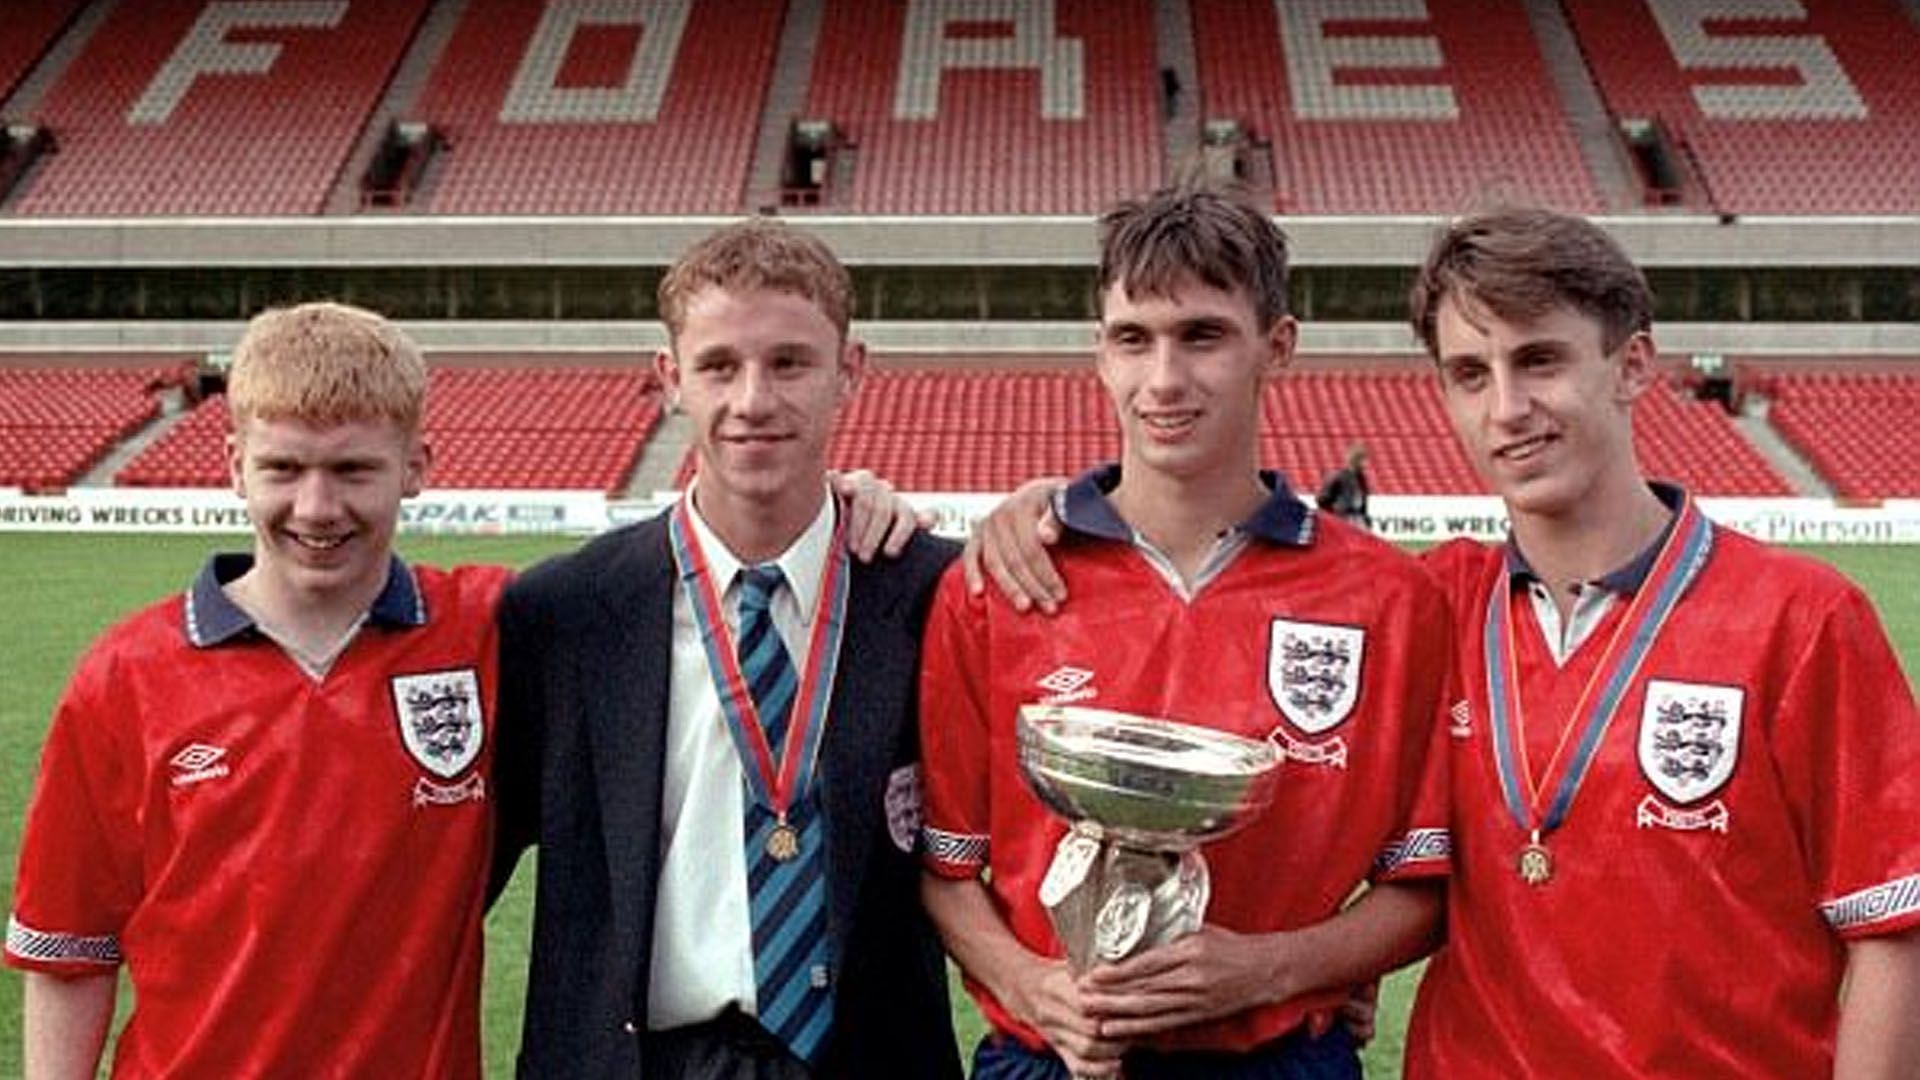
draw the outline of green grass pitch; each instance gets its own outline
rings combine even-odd
[[[0,566],[6,567],[13,614],[0,622],[0,823],[0,871],[10,898],[19,830],[47,719],[78,654],[94,636],[122,614],[184,586],[209,550],[244,547],[245,537],[86,536],[0,533]],[[513,886],[489,918],[485,1028],[488,1075],[510,1076],[525,968],[526,929],[531,909],[530,871],[524,862]],[[1920,665],[1920,547],[1808,549],[1839,567],[1872,594],[1912,679]],[[522,565],[574,545],[571,540],[500,538],[473,539],[409,538],[401,546],[408,558],[434,563],[493,562]],[[1367,1052],[1368,1076],[1397,1077],[1401,1035],[1415,976],[1405,972],[1387,981],[1379,1037]],[[12,973],[0,978],[0,1076],[19,1076],[20,979]],[[979,1022],[956,988],[955,1014],[968,1047],[979,1030]]]

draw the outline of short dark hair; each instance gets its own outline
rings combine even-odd
[[[753,217],[726,225],[697,242],[677,259],[657,286],[658,310],[672,337],[676,340],[684,326],[686,308],[694,295],[709,287],[739,290],[763,290],[793,294],[815,304],[845,339],[854,300],[850,274],[821,238],[774,218]]]
[[[1570,306],[1601,324],[1606,351],[1612,352],[1634,334],[1650,330],[1654,297],[1643,273],[1609,234],[1586,218],[1538,207],[1503,206],[1468,215],[1447,226],[1434,242],[1412,288],[1408,306],[1413,330],[1431,356],[1438,357],[1435,323],[1441,302],[1449,297],[1475,302],[1502,319],[1531,320],[1559,306]]]
[[[1286,234],[1261,210],[1229,191],[1193,182],[1161,189],[1142,199],[1123,201],[1103,214],[1099,222],[1101,258],[1097,288],[1101,299],[1117,282],[1128,295],[1170,295],[1185,278],[1222,290],[1246,289],[1263,331],[1288,313],[1288,250]]]

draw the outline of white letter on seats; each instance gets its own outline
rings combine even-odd
[[[330,28],[338,25],[350,5],[346,0],[277,3],[216,1],[208,4],[127,114],[128,124],[165,124],[200,74],[260,74],[268,72],[283,48],[275,42],[231,42],[225,36],[236,27]]]
[[[1691,91],[1698,106],[1709,118],[1735,120],[1776,119],[1864,119],[1868,108],[1826,41],[1816,35],[1708,35],[1705,23],[1714,19],[1805,20],[1808,12],[1797,0],[1649,0],[1649,6],[1682,69],[1793,69],[1801,80],[1801,85],[1753,84],[1696,85]]]
[[[1041,116],[1046,119],[1080,119],[1084,117],[1083,41],[1054,37],[1056,24],[1054,0],[912,0],[907,11],[893,111],[895,119],[932,119],[937,115],[942,69],[1038,69],[1041,79]],[[1011,37],[949,38],[946,30],[953,23],[1010,24]]]
[[[528,45],[498,116],[502,123],[629,123],[654,121],[658,115],[693,0],[550,0]],[[576,31],[583,25],[641,26],[641,40],[621,86],[559,87],[557,83]]]
[[[1391,21],[1426,22],[1430,18],[1423,0],[1273,0],[1280,27],[1294,115],[1302,120],[1456,120],[1459,111],[1450,85],[1342,85],[1335,81],[1336,69],[1438,70],[1443,66],[1443,55],[1436,37],[1327,36],[1325,25],[1337,21]]]

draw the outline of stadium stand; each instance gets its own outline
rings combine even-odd
[[[16,87],[81,7],[84,0],[36,0],[36,2],[7,4],[4,9],[4,32],[0,34],[0,100],[4,100]]]
[[[1608,109],[1617,117],[1656,120],[1676,137],[1681,155],[1698,170],[1709,205],[1696,208],[1743,214],[1909,214],[1920,211],[1920,65],[1920,28],[1898,0],[1783,0],[1747,5],[1747,14],[1731,18],[1728,6],[1662,0],[1626,4],[1611,0],[1567,0],[1564,4]]]
[[[1602,208],[1521,5],[1449,0],[1368,5],[1362,19],[1351,5],[1314,0],[1276,4],[1268,0],[1190,0],[1206,117],[1240,123],[1254,141],[1271,145],[1275,210],[1295,214],[1453,213],[1489,193],[1540,200],[1570,210],[1594,212]]]
[[[407,44],[429,0],[383,0],[379,3],[314,0],[269,4],[210,3],[205,0],[127,0],[112,11],[30,119],[53,130],[59,146],[16,200],[14,210],[27,216],[316,214]]]
[[[638,450],[660,419],[659,392],[651,374],[637,362],[629,367],[433,368],[425,429],[435,451],[431,484],[445,488],[617,490],[625,480]],[[118,472],[116,482],[130,487],[219,486],[228,482],[223,447],[228,424],[224,397],[212,397]]]
[[[1728,496],[1790,496],[1793,488],[1738,431],[1722,407],[1715,402],[1698,400],[1664,379],[1652,385],[1634,406],[1635,447],[1644,471],[1649,477],[1677,482],[1696,494]]]
[[[1804,372],[1764,377],[1760,389],[1771,397],[1769,421],[1829,482],[1837,495],[1850,498],[1920,498],[1920,373],[1889,371],[1868,373]]]
[[[1089,213],[1160,183],[1164,158],[1152,6],[1143,0],[827,0],[806,106],[807,116],[831,122],[853,149],[852,181],[845,202],[828,208],[878,214],[1000,214]]]
[[[471,0],[414,113],[441,133],[449,145],[426,184],[423,211],[442,214],[686,214],[736,211],[741,204],[785,7],[780,0],[665,0],[614,11],[619,5],[531,4],[513,0]]]
[[[76,482],[118,443],[158,415],[160,406],[148,391],[167,378],[163,368],[0,367],[0,485],[35,491],[59,489]]]

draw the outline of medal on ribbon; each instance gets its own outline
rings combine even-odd
[[[763,843],[768,856],[779,862],[791,861],[801,852],[799,829],[787,819],[797,800],[805,796],[811,786],[824,733],[844,627],[848,587],[848,558],[839,522],[834,526],[821,586],[812,617],[808,651],[781,747],[771,747],[765,727],[740,666],[717,586],[692,534],[690,496],[683,497],[669,519],[670,538],[683,586],[691,604],[731,739],[741,762],[751,797],[776,817]]]
[[[1598,665],[1581,692],[1571,721],[1565,725],[1554,754],[1538,781],[1526,757],[1523,712],[1512,615],[1512,587],[1505,574],[1497,576],[1486,606],[1483,639],[1496,771],[1507,811],[1528,839],[1519,852],[1514,869],[1526,884],[1542,887],[1553,878],[1554,860],[1544,840],[1564,822],[1606,733],[1666,621],[1706,563],[1712,544],[1712,524],[1697,510],[1690,495],[1683,495],[1677,518],[1650,571],[1616,629]]]

